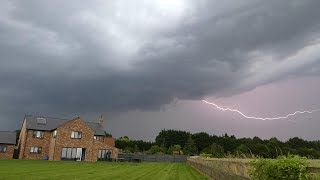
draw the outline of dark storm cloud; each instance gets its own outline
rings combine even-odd
[[[0,105],[3,118],[16,117],[31,112],[61,112],[79,114],[87,112],[112,112],[139,109],[156,109],[177,99],[199,99],[207,95],[227,95],[242,92],[260,85],[291,77],[307,75],[318,75],[320,51],[319,39],[320,19],[320,1],[305,0],[307,1],[238,1],[223,3],[216,1],[187,2],[181,1],[177,4],[154,2],[134,1],[126,2],[122,1],[110,2],[95,1],[88,3],[57,1],[3,1],[0,10],[0,52],[1,56],[0,79],[1,84],[0,95],[1,100]]]

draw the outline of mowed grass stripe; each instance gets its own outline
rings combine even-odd
[[[122,165],[118,166],[119,163],[110,163],[106,162],[98,163],[81,163],[84,165],[82,171],[81,176],[80,176],[78,171],[72,171],[72,173],[68,173],[67,175],[62,175],[58,177],[63,178],[72,178],[89,179],[87,178],[94,179],[104,179],[107,177],[111,179],[123,179],[125,174],[130,174],[136,171],[136,168],[134,164],[130,163],[123,163]]]
[[[109,171],[112,173],[110,174],[105,174],[109,177],[115,177],[113,178],[121,177],[125,179],[129,178],[130,176],[133,180],[136,176],[142,176],[139,174],[142,174],[146,172],[147,171],[151,171],[157,167],[154,167],[154,164],[150,163],[152,164],[146,163],[119,163],[125,165],[119,168],[122,168],[122,170],[118,169],[114,171]],[[109,163],[110,165],[115,164],[113,163]],[[149,165],[147,166],[146,164],[147,164]]]
[[[154,179],[164,180],[171,179],[184,179],[207,179],[185,163],[155,163],[151,162],[135,163],[122,163],[100,162],[76,162],[54,161],[10,160],[0,160],[0,179],[30,179],[34,180],[39,179],[72,179],[76,180],[87,179],[93,180],[104,179],[119,179],[117,180],[137,179],[141,180]]]
[[[163,179],[167,179],[167,176],[165,176],[169,173],[168,171],[168,167],[173,164],[169,164],[168,166],[163,167],[156,172],[153,176],[154,179],[160,179],[158,180]]]
[[[148,170],[150,171],[145,171],[142,173],[139,174],[141,175],[134,178],[136,179],[157,179],[156,174],[160,172],[165,168],[172,165],[173,164],[164,163],[160,165],[156,164],[154,164],[151,166],[153,167]],[[164,173],[163,175],[165,175]]]
[[[192,168],[190,165],[184,167],[189,173],[190,171],[191,179],[198,178],[198,177],[200,173]],[[207,179],[205,177],[201,177],[203,178],[199,178],[202,179]]]
[[[104,177],[108,176],[106,177],[114,178],[128,179],[129,177],[134,178],[136,174],[143,173],[142,171],[144,171],[149,168],[152,168],[152,166],[144,166],[134,163],[123,163],[123,166],[119,166],[119,169],[115,169],[114,171],[110,171],[109,173],[104,174],[103,178]],[[115,164],[113,163],[107,163],[110,165]]]
[[[136,171],[131,174],[128,174],[127,177],[128,178],[132,177],[132,179],[145,179],[145,176],[149,174],[153,175],[153,174],[161,169],[162,169],[163,164],[146,163],[144,163],[143,168],[140,168],[136,170]]]

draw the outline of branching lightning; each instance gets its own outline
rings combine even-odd
[[[206,101],[207,100],[201,100],[205,103],[214,106],[218,109],[224,111],[228,111],[235,112],[239,114],[245,118],[249,119],[264,120],[275,120],[286,119],[297,114],[304,114],[306,113],[311,114],[315,112],[320,111],[320,109],[310,110],[300,111],[296,111],[293,113],[289,114],[285,116],[275,117],[260,117],[248,116],[243,113],[240,111],[236,109],[226,108],[221,107],[214,103]]]

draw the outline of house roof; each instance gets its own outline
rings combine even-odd
[[[0,144],[16,144],[16,132],[14,131],[0,131]]]
[[[99,123],[91,122],[86,122],[91,128],[95,130],[95,135],[105,135],[105,132],[102,127]]]
[[[67,122],[68,121],[72,121],[69,119],[65,119],[48,117],[36,116],[30,115],[28,115],[25,117],[26,121],[26,128],[29,129],[40,130],[51,131],[55,129],[62,124]],[[91,122],[84,122],[86,123],[95,131],[95,135],[105,135],[105,132],[103,128],[99,123]]]

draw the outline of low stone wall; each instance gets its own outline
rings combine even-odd
[[[249,165],[249,161],[245,160],[241,160],[233,159],[235,160],[225,159],[216,159],[194,158],[188,158],[187,163],[189,164],[199,171],[203,173],[209,177],[213,179],[222,180],[220,179],[229,180],[245,180],[249,179],[248,170]]]
[[[308,161],[309,165],[307,169],[308,169],[308,171],[314,174],[320,179],[320,161],[319,159],[317,160],[310,160]]]
[[[248,172],[249,168],[249,164],[252,159],[235,159],[213,158],[188,158],[187,163],[194,167],[196,169],[209,177],[213,179],[238,180],[245,180],[250,179],[249,176]],[[320,161],[316,160],[309,160],[308,163],[309,163],[309,167],[307,168],[309,172],[315,174],[316,176],[320,176]]]

